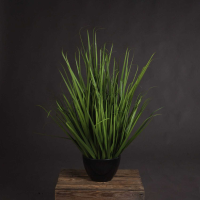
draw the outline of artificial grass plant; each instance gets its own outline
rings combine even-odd
[[[111,65],[113,45],[112,43],[110,50],[108,51],[105,43],[102,48],[98,49],[97,47],[96,30],[94,29],[92,34],[93,36],[91,41],[88,30],[87,33],[87,45],[84,44],[80,33],[82,48],[78,49],[78,55],[75,54],[75,61],[78,75],[76,76],[73,70],[76,66],[71,66],[66,54],[62,51],[62,55],[66,63],[66,67],[62,66],[62,70],[59,71],[63,81],[71,96],[71,102],[63,91],[61,100],[56,100],[57,107],[55,110],[55,115],[41,106],[63,131],[66,135],[66,138],[72,140],[72,141],[86,157],[96,159],[109,159],[117,157],[122,153],[150,122],[154,116],[159,114],[154,114],[157,110],[152,113],[133,134],[132,131],[141,115],[144,111],[150,101],[149,98],[143,101],[145,94],[140,94],[135,98],[133,98],[135,91],[151,62],[154,54],[151,57],[138,75],[138,67],[130,84],[128,84],[128,80],[133,60],[129,63],[129,56],[130,50],[127,49],[124,58],[121,73],[119,69],[119,65],[114,57]],[[82,73],[82,69],[86,70],[86,80],[84,80]],[[83,60],[84,66],[81,66],[81,59]],[[111,68],[112,73],[109,72]]]

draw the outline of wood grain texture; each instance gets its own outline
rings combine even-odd
[[[59,175],[57,183],[55,189],[55,200],[80,200],[86,198],[90,200],[94,199],[97,200],[117,200],[121,199],[128,200],[144,200],[144,196],[145,194],[140,175],[138,170],[129,169],[125,170],[118,170],[116,174],[112,180],[107,182],[97,182],[91,181],[84,169],[83,171],[81,168],[80,170],[76,169],[62,169]]]

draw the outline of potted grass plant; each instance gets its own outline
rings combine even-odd
[[[133,99],[135,91],[149,66],[152,60],[153,54],[139,74],[137,68],[132,81],[128,85],[128,80],[133,60],[129,64],[129,57],[130,49],[126,50],[125,56],[121,67],[112,56],[113,48],[113,44],[108,51],[105,43],[100,49],[97,45],[96,30],[94,28],[91,41],[89,32],[87,29],[87,44],[85,46],[80,33],[81,47],[75,55],[75,66],[71,66],[66,53],[62,51],[62,55],[66,63],[66,67],[62,65],[62,70],[59,70],[62,79],[70,95],[70,101],[64,92],[61,94],[61,98],[56,100],[56,106],[55,113],[47,110],[41,106],[63,131],[66,135],[66,138],[72,141],[82,153],[84,166],[86,171],[91,179],[95,181],[103,182],[111,180],[118,168],[120,161],[120,157],[122,153],[144,129],[157,114],[154,113],[160,109],[155,111],[145,119],[139,128],[133,134],[132,131],[140,117],[151,100],[148,98],[144,100],[145,94],[140,94]],[[81,72],[86,69],[86,81]],[[74,72],[75,67],[77,70],[77,76]]]

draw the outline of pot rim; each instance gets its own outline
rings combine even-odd
[[[82,154],[83,157],[89,160],[98,161],[103,161],[112,160],[119,159],[121,157],[121,153],[118,157],[115,158],[107,159],[97,159],[89,158]]]

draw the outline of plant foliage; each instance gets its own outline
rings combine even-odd
[[[106,48],[106,42],[99,50],[97,47],[96,32],[95,28],[92,33],[93,34],[92,41],[87,30],[87,45],[84,44],[80,33],[82,48],[78,49],[78,55],[75,54],[75,61],[78,75],[75,74],[70,64],[66,54],[64,54],[62,50],[62,55],[66,63],[68,71],[62,66],[63,69],[59,71],[64,82],[71,96],[71,101],[68,100],[65,93],[62,93],[62,100],[56,100],[57,107],[55,116],[41,106],[63,131],[68,137],[66,138],[72,140],[82,153],[87,157],[95,159],[111,159],[119,156],[144,129],[148,125],[152,118],[159,114],[154,114],[157,110],[150,115],[132,135],[132,131],[141,115],[149,103],[150,99],[142,101],[145,94],[139,94],[135,100],[133,107],[131,107],[133,98],[135,91],[151,62],[154,54],[151,57],[138,75],[138,67],[135,73],[134,77],[130,84],[128,84],[128,80],[133,60],[129,64],[129,57],[130,49],[126,50],[121,73],[119,73],[119,66],[114,57],[111,65],[111,59],[113,48],[113,43],[109,51]],[[87,78],[85,83],[82,74],[81,58],[83,61],[86,72]],[[112,65],[112,73],[109,72]]]

